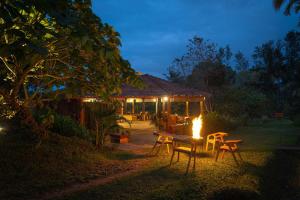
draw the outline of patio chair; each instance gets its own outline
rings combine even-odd
[[[187,174],[189,170],[190,164],[192,157],[194,158],[193,168],[195,171],[196,157],[196,142],[191,140],[182,140],[174,138],[173,141],[173,152],[171,158],[170,165],[171,167],[172,163],[175,154],[177,151],[177,162],[179,162],[180,153],[183,153],[188,155],[189,157],[186,172],[185,174]],[[186,145],[181,145],[184,144]]]
[[[213,154],[216,147],[219,143],[219,142],[224,141],[224,137],[229,135],[228,134],[228,133],[221,132],[217,132],[217,133],[210,134],[207,136],[206,143],[206,151],[208,151],[210,145],[212,145],[212,149],[211,150]]]
[[[232,155],[237,165],[239,165],[239,163],[235,154],[236,152],[241,161],[243,161],[243,160],[239,151],[239,149],[238,144],[242,143],[242,140],[227,140],[225,141],[221,141],[219,146],[218,149],[216,156],[215,161],[217,161],[220,153],[222,150],[222,155],[221,157],[223,160],[225,152],[230,152]]]
[[[156,156],[164,145],[165,145],[167,149],[168,155],[170,152],[170,145],[172,148],[173,141],[173,137],[169,136],[161,135],[160,133],[154,132],[153,135],[155,135],[157,137],[155,143],[152,148],[149,154],[152,154],[157,147],[157,150],[155,154]]]

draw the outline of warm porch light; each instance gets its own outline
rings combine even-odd
[[[166,95],[164,98],[163,96],[163,101],[166,102],[168,101],[168,97]]]
[[[134,102],[134,98],[129,98],[125,101],[129,103],[130,103]]]
[[[200,114],[200,116],[194,119],[193,119],[192,123],[193,123],[192,129],[193,135],[193,139],[199,139],[203,138],[201,137],[202,121],[202,117]]]
[[[85,98],[84,97],[83,102],[96,102],[98,100],[95,98]]]

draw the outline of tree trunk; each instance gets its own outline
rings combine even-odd
[[[33,133],[41,139],[48,135],[43,125],[37,123],[32,114],[29,108],[27,107],[23,107],[23,105],[17,113],[15,117],[20,123],[20,124],[22,127],[27,128]]]
[[[95,138],[96,142],[95,140],[96,146],[99,150],[99,127],[98,122],[99,121],[95,120],[95,124],[96,134],[96,140]]]
[[[106,129],[105,131],[104,126],[102,123],[102,127],[101,132],[102,130],[101,135],[101,150],[103,150],[104,146],[105,135]]]
[[[12,119],[12,123],[10,129],[11,127],[12,132],[14,132],[23,127],[29,130],[33,133],[40,139],[48,135],[45,128],[41,125],[37,123],[33,116],[28,104],[24,103],[21,106],[16,99],[16,98],[9,97],[6,101],[6,102],[12,110],[16,112],[16,113]]]

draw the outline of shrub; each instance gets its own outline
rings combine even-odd
[[[41,108],[43,109],[38,109],[34,110],[34,116],[36,120],[39,124],[43,124],[45,128],[49,129],[51,131],[63,136],[70,137],[74,136],[91,141],[91,135],[87,129],[79,124],[77,121],[68,116],[61,115],[50,109],[46,108]]]
[[[247,88],[227,88],[215,95],[215,101],[216,105],[215,109],[216,111],[225,115],[228,115],[235,118],[237,117],[246,119],[249,118],[255,118],[260,117],[266,114],[269,106],[269,103],[265,95],[258,91],[253,89]]]
[[[211,112],[204,116],[204,132],[207,134],[216,132],[221,131],[228,131],[236,129],[241,123],[241,120],[235,119],[228,116],[225,116],[220,114],[216,112]]]
[[[75,120],[68,116],[64,116],[56,113],[54,115],[54,121],[52,127],[51,126],[50,130],[61,135],[69,137],[75,136],[84,139],[91,140],[91,135],[88,130],[84,127],[78,124]]]

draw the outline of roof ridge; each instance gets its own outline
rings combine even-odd
[[[159,88],[165,92],[166,92],[167,95],[168,93],[168,91],[162,87],[161,83],[160,85],[158,81],[155,81],[154,84],[156,84]],[[166,80],[162,79],[158,77],[153,76],[148,74],[144,74],[147,75],[153,79],[157,79],[165,81],[166,83],[170,83]]]
[[[176,83],[171,82],[162,78],[158,77],[148,74],[142,74],[144,75],[139,75],[139,76],[143,82],[144,82],[147,87],[144,89],[140,89],[124,84],[122,87],[122,92],[121,97],[122,95],[129,96],[156,96],[173,95],[177,96],[178,95],[183,96],[181,95],[190,96],[209,96],[209,94],[207,93],[194,88],[192,88]]]

